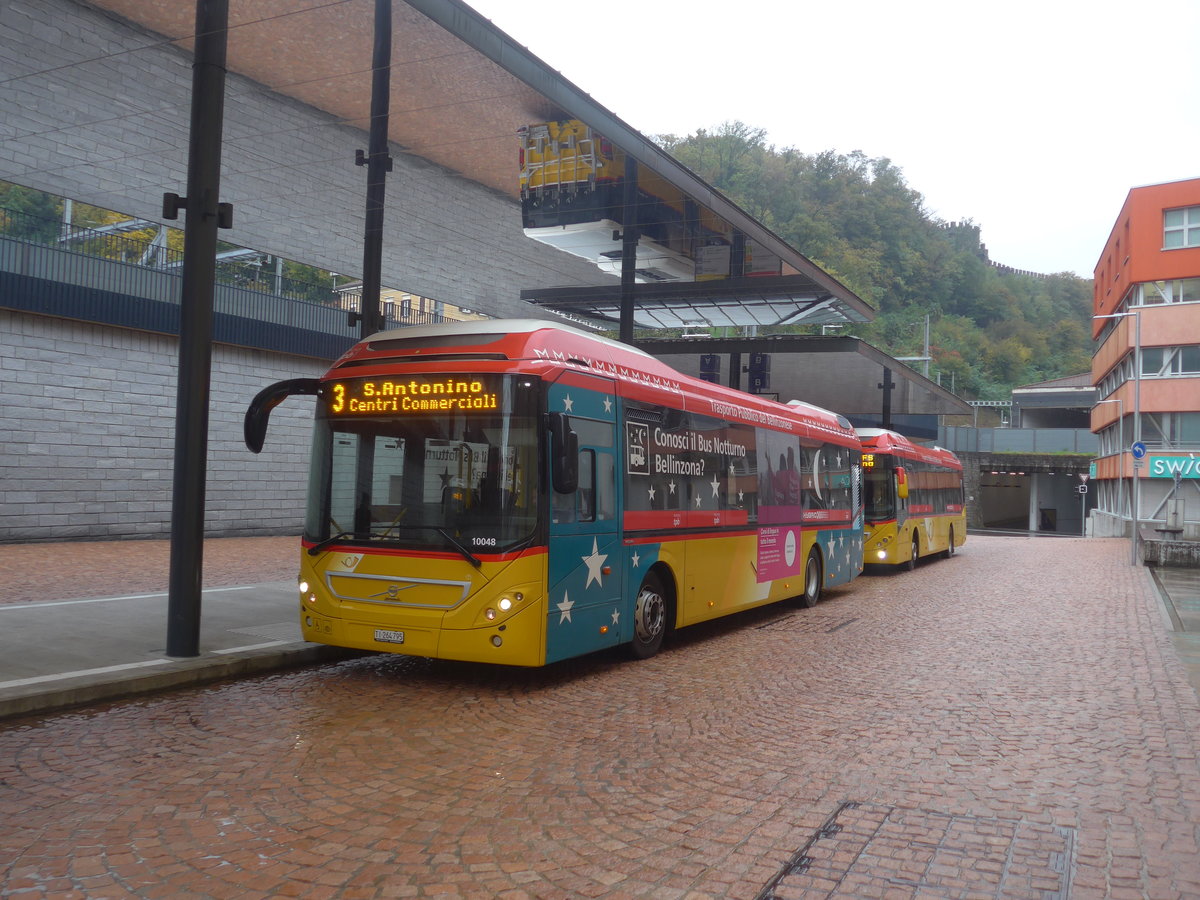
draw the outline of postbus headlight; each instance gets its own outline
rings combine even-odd
[[[501,611],[508,611],[513,606],[513,601],[509,597],[505,596],[499,600],[498,605]]]
[[[309,583],[305,580],[301,580],[298,585],[300,594],[308,593],[309,588]]]
[[[484,615],[487,620],[491,621],[495,619],[497,615],[496,610],[492,608],[485,609]]]

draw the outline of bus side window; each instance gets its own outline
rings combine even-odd
[[[596,521],[596,454],[593,449],[580,450],[578,470],[579,474],[577,495],[578,501],[577,509],[578,513],[576,521],[583,522]]]
[[[611,454],[603,453],[596,457],[597,518],[601,520],[611,520],[615,518],[616,496],[616,482],[614,458]]]

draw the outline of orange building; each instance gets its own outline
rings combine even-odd
[[[1146,527],[1183,530],[1187,537],[1200,537],[1200,178],[1196,179],[1131,188],[1094,271],[1094,306],[1093,335],[1099,346],[1093,358],[1092,377],[1099,399],[1091,414],[1091,430],[1098,435],[1100,448],[1096,466],[1097,509],[1093,514],[1094,535],[1128,535],[1137,495],[1136,519]],[[1145,458],[1135,461],[1134,441],[1145,446]]]

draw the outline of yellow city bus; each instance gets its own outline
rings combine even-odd
[[[949,557],[966,541],[966,517],[963,486],[963,468],[956,456],[948,450],[915,445],[906,437],[889,430],[861,428],[857,431],[862,441],[866,530],[863,561],[868,564],[902,565],[911,570],[921,557],[939,554]]]
[[[355,345],[321,378],[283,381],[261,390],[246,413],[246,444],[256,452],[262,448],[270,410],[292,394],[317,397],[308,498],[302,545],[298,611],[305,640],[346,647],[447,659],[535,666],[623,644],[639,659],[656,653],[669,630],[788,598],[815,605],[824,587],[848,583],[862,571],[861,446],[845,417],[802,403],[783,404],[685,376],[632,347],[547,321],[491,320],[383,331]]]

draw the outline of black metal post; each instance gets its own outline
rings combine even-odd
[[[219,195],[228,14],[228,0],[197,0],[187,190],[181,305],[180,348],[177,390],[168,608],[167,656],[196,657],[199,651],[212,324],[218,226],[223,210],[219,210]]]
[[[891,429],[891,396],[892,390],[896,387],[896,383],[892,379],[892,374],[890,368],[884,366],[883,373],[884,371],[883,381],[876,386],[883,390],[882,417],[882,428],[887,429]]]
[[[621,301],[619,338],[622,343],[632,344],[634,337],[634,299],[638,241],[639,241],[637,198],[638,183],[637,176],[637,161],[626,152],[625,163],[622,206],[622,248]]]
[[[741,353],[733,350],[730,354],[730,360],[729,364],[730,368],[728,379],[728,386],[735,389],[740,389],[741,361]]]
[[[380,304],[386,173],[391,170],[391,159],[388,152],[388,135],[390,104],[390,67],[392,47],[392,0],[376,0],[372,65],[373,69],[368,151],[366,159],[367,182],[363,260],[363,282],[361,300],[360,337],[364,338],[382,329],[384,324]]]

